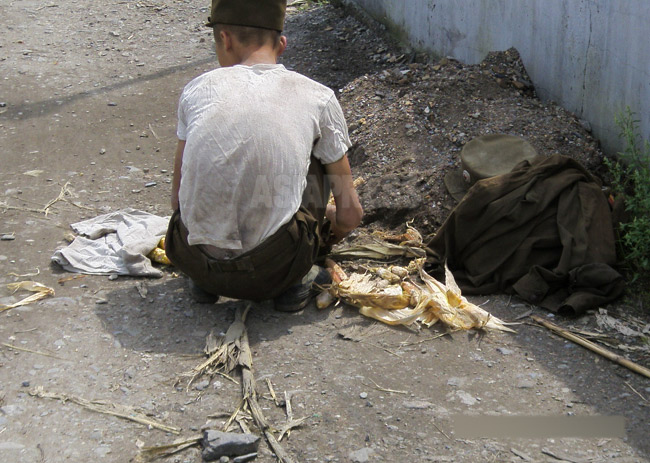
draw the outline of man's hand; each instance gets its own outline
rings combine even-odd
[[[332,238],[329,244],[334,244],[340,241],[359,225],[363,215],[363,211],[354,184],[347,155],[345,155],[340,160],[324,166],[331,188],[334,197],[335,205],[328,205],[326,211],[326,216],[331,223]]]

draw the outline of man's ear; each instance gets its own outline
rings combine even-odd
[[[278,52],[277,56],[281,56],[284,52],[287,46],[287,37],[283,35],[282,35],[279,40],[278,47]]]
[[[222,29],[219,33],[221,41],[225,50],[231,50],[233,45],[233,41],[232,34],[227,30]]]

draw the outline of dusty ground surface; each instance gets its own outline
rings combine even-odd
[[[138,445],[167,444],[177,436],[68,403],[30,396],[33,389],[139,407],[153,419],[181,428],[181,436],[194,436],[212,415],[232,412],[240,401],[240,387],[222,377],[187,388],[176,379],[198,363],[209,330],[226,330],[241,302],[233,301],[213,306],[192,303],[184,280],[168,269],[160,280],[90,276],[64,281],[72,275],[50,264],[52,252],[63,245],[70,223],[128,207],[168,216],[177,98],[186,81],[216,65],[209,32],[201,26],[207,14],[205,2],[194,0],[96,2],[17,0],[0,4],[2,38],[0,42],[0,151],[1,235],[10,235],[0,242],[0,305],[16,302],[25,294],[11,295],[3,285],[31,278],[55,289],[55,297],[0,313],[0,462],[131,462]],[[456,334],[433,339],[443,328],[417,332],[375,324],[347,306],[318,312],[312,305],[299,314],[279,314],[262,305],[254,306],[247,322],[260,393],[266,393],[266,377],[278,392],[290,391],[295,416],[308,418],[283,444],[296,461],[458,461],[512,461],[649,462],[650,381],[530,324],[518,325],[516,334]],[[433,232],[455,204],[443,189],[442,175],[456,164],[461,144],[480,134],[499,131],[526,136],[540,152],[570,154],[598,174],[601,154],[583,124],[557,106],[538,101],[513,51],[493,55],[481,66],[467,67],[451,60],[430,60],[397,47],[376,28],[361,24],[344,10],[326,5],[291,9],[286,32],[291,42],[283,63],[338,90],[357,148],[350,154],[356,174],[368,180],[360,190],[367,213],[364,229],[397,227],[412,217],[425,234]],[[455,424],[454,415],[625,416],[626,437],[512,439],[461,438]],[[575,319],[554,319],[558,324],[610,334],[612,343],[644,347],[639,338],[596,325],[594,313]],[[502,319],[512,320],[532,309],[503,295],[471,299]],[[604,309],[637,330],[647,329],[648,319],[631,297]],[[284,410],[261,398],[265,413],[277,428],[285,422]],[[200,451],[194,447],[168,459],[175,462],[200,462]],[[647,366],[647,353],[615,351]],[[263,443],[257,462],[276,460]],[[41,212],[66,186],[66,195]]]

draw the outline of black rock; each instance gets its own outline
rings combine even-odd
[[[202,456],[205,461],[214,461],[223,456],[241,456],[256,453],[260,442],[260,437],[252,434],[229,433],[213,430],[205,430],[202,442],[203,449]]]

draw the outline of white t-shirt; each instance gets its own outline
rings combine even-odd
[[[233,257],[252,249],[290,220],[300,206],[312,152],[324,165],[340,160],[351,145],[341,108],[332,90],[279,64],[261,64],[252,66],[239,65],[215,69],[192,80],[184,89],[179,102],[177,136],[186,142],[182,165],[179,198],[182,219],[189,232],[188,241],[190,245],[206,245],[222,257]]]

